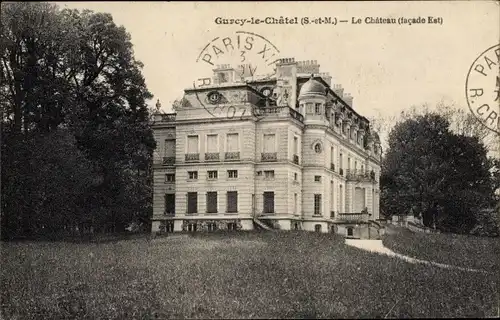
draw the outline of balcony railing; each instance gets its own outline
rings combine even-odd
[[[363,212],[359,213],[337,213],[335,220],[343,222],[366,222],[369,220],[370,214],[366,212]]]
[[[360,170],[352,169],[348,169],[346,173],[346,177],[348,181],[366,181],[368,182],[375,181],[375,175],[374,171]]]
[[[295,154],[293,156],[293,163],[298,164],[299,164],[299,156]]]
[[[191,153],[189,154],[185,154],[185,161],[199,161],[199,153]]]
[[[240,158],[240,152],[226,152],[225,155],[225,160],[239,160]]]
[[[205,160],[208,161],[219,161],[219,153],[205,153]]]
[[[275,152],[271,153],[261,153],[261,161],[266,162],[270,162],[277,161],[277,153]]]
[[[175,157],[163,157],[162,164],[165,165],[174,165],[175,163]]]
[[[263,115],[275,115],[293,118],[301,122],[305,121],[304,120],[304,116],[292,108],[288,106],[270,106],[268,107],[262,107],[258,109],[258,112]]]
[[[171,122],[176,120],[176,113],[172,113],[168,114],[162,114],[161,117],[161,121],[166,122]]]

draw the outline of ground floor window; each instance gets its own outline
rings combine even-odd
[[[263,201],[264,205],[263,212],[266,213],[274,213],[274,192],[264,192],[263,197]]]
[[[175,194],[165,194],[165,214],[169,215],[173,215],[175,212]]]
[[[322,226],[320,224],[316,224],[314,228],[315,228],[315,232],[321,232]]]
[[[294,224],[294,230],[299,230],[299,225],[296,221]]]
[[[352,227],[348,227],[347,230],[347,236],[353,236],[353,228]]]
[[[335,233],[335,225],[332,225],[331,228],[331,233]]]
[[[227,194],[227,207],[226,212],[229,213],[237,213],[238,211],[238,192],[236,191],[228,191]]]
[[[197,213],[198,210],[197,205],[197,192],[188,192],[187,195],[187,213]]]

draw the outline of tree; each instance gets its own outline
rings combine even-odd
[[[86,212],[91,212],[100,224],[119,221],[124,223],[138,215],[150,215],[151,194],[145,195],[144,190],[149,193],[152,180],[150,166],[155,142],[149,123],[149,114],[146,103],[151,97],[141,73],[142,64],[134,58],[130,36],[123,27],[116,26],[110,14],[94,13],[88,10],[59,10],[57,6],[45,3],[9,3],[2,6],[2,63],[1,74],[4,80],[0,86],[2,95],[2,132],[8,140],[2,139],[2,145],[10,150],[23,149],[38,137],[54,137],[50,134],[63,130],[75,139],[70,139],[95,169],[99,183],[93,190],[85,190],[92,200],[83,204]],[[2,167],[15,162],[2,156]],[[13,207],[5,207],[6,213],[15,214]],[[25,154],[17,161],[26,161],[31,154]],[[68,188],[62,180],[59,188]],[[23,179],[20,172],[16,179]]]
[[[419,115],[397,123],[389,136],[389,147],[383,160],[382,168],[381,187],[382,192],[381,199],[383,210],[392,214],[408,213],[412,208],[416,214],[422,216],[424,225],[431,227],[435,226],[445,231],[462,232],[468,232],[476,223],[475,214],[481,207],[491,205],[493,197],[493,186],[489,170],[491,164],[486,155],[486,149],[477,137],[473,137],[456,134],[451,131],[449,121],[444,117],[436,113],[430,113],[423,115]]]

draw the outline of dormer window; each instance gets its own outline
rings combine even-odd
[[[321,105],[320,103],[316,103],[315,106],[315,114],[317,115],[321,114]]]

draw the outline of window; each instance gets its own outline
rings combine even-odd
[[[264,153],[271,153],[275,152],[276,139],[276,135],[274,134],[264,134]]]
[[[315,194],[314,197],[314,215],[321,215],[321,194]]]
[[[339,168],[342,169],[343,167],[343,155],[344,154],[340,153],[339,158]]]
[[[320,153],[322,152],[322,148],[320,143],[317,143],[314,147],[314,149],[316,153]]]
[[[231,213],[237,213],[238,211],[238,195],[237,191],[228,191],[227,194],[227,208],[226,212]]]
[[[269,171],[264,171],[265,178],[269,179],[273,179],[274,177],[274,170],[267,170]]]
[[[175,174],[166,174],[165,177],[165,181],[166,183],[171,182],[175,182]]]
[[[238,133],[229,133],[231,134],[227,134],[226,138],[227,140],[226,151],[229,152],[239,152],[239,138]]]
[[[321,105],[320,103],[316,103],[315,106],[315,113],[316,115],[320,115],[321,113]]]
[[[333,165],[334,161],[334,148],[332,145],[330,155],[331,160],[330,158],[331,161],[330,161]]]
[[[274,192],[264,192],[263,196],[264,200],[264,213],[274,213]]]
[[[294,173],[294,180],[297,181],[298,179],[298,174],[296,173]]]
[[[217,207],[217,192],[207,192],[206,197],[206,206],[207,204],[206,211],[208,213],[216,213],[218,212]]]
[[[165,194],[165,214],[170,215],[175,214],[175,194]]]
[[[191,180],[197,180],[198,178],[198,172],[196,171],[188,171],[188,178]]]
[[[315,228],[315,232],[321,232],[322,226],[320,224],[316,224],[314,228]]]
[[[357,170],[357,161],[355,161],[355,164],[354,169]]]
[[[198,140],[198,136],[188,136],[187,149],[188,147],[187,153],[190,154],[199,153],[198,150],[198,144],[199,146]]]
[[[297,214],[298,210],[298,195],[296,192],[294,195],[294,211],[293,209],[294,214]]]
[[[174,157],[175,155],[175,139],[169,139],[165,140],[165,149],[164,151],[165,157]]]
[[[314,175],[314,181],[317,182],[321,182],[321,176],[316,175],[315,177]]]
[[[298,137],[295,137],[294,135],[293,148],[293,154],[296,155],[298,154]]]
[[[347,169],[350,170],[351,166],[351,159],[352,158],[348,157],[347,164]]]
[[[217,179],[218,177],[218,171],[214,170],[212,171],[207,171],[207,178],[210,179]]]
[[[188,200],[187,207],[187,213],[197,213],[198,210],[197,205],[197,192],[188,192],[187,195],[187,202]]]
[[[262,171],[257,171],[257,176],[262,176]]]
[[[211,153],[215,153],[219,152],[218,147],[218,135],[214,134],[216,135],[207,135],[207,148],[206,152]]]
[[[353,236],[353,228],[349,227],[347,229],[347,236]]]
[[[294,224],[294,230],[299,230],[299,225],[296,221]]]
[[[238,178],[238,171],[236,170],[229,170],[227,171],[228,177],[229,178]]]

